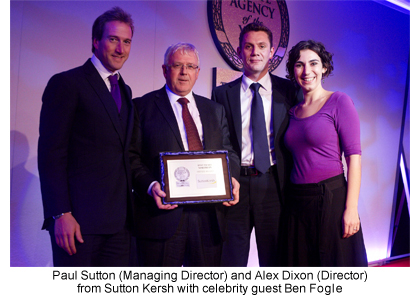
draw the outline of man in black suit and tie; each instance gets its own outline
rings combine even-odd
[[[132,196],[131,177],[128,152],[133,126],[133,110],[131,90],[125,83],[118,71],[127,59],[129,55],[134,28],[132,17],[117,6],[97,18],[93,24],[92,35],[92,50],[94,54],[83,66],[52,76],[43,94],[40,121],[40,133],[38,145],[38,163],[45,219],[43,229],[49,230],[52,243],[54,266],[128,266],[131,240],[130,208]]]
[[[164,87],[134,100],[135,112],[135,119],[133,139],[131,143],[130,154],[133,177],[133,184],[138,196],[136,212],[137,254],[139,266],[219,266],[221,254],[222,242],[225,237],[224,205],[229,206],[238,203],[239,185],[234,177],[239,176],[239,158],[230,145],[228,127],[223,106],[193,93],[192,89],[199,75],[199,55],[195,47],[187,43],[179,43],[168,48],[162,68],[166,83]],[[228,150],[232,176],[234,200],[229,202],[208,204],[164,205],[160,198],[166,196],[159,183],[161,178],[159,152],[179,152],[195,150],[221,150]],[[186,128],[193,127],[193,137]],[[191,119],[190,125],[186,122],[185,118]]]
[[[252,23],[244,27],[239,38],[240,45],[236,51],[243,62],[243,76],[237,80],[215,88],[212,94],[212,99],[224,106],[226,111],[230,132],[231,142],[235,151],[240,154],[241,172],[239,179],[240,187],[240,202],[235,206],[227,209],[227,216],[228,240],[224,242],[222,258],[222,266],[247,266],[250,244],[250,237],[253,227],[255,232],[259,261],[259,265],[265,267],[279,265],[278,248],[279,222],[284,185],[289,176],[291,165],[291,156],[285,148],[283,141],[283,136],[288,124],[287,110],[295,104],[297,92],[291,82],[268,73],[269,63],[275,53],[272,44],[272,33],[266,26]]]

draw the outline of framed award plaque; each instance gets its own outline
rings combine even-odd
[[[209,203],[229,201],[233,200],[232,183],[230,173],[228,151],[224,150],[218,150],[214,151],[170,152],[160,152],[161,179],[161,186],[166,195],[162,200],[163,204],[190,204]]]

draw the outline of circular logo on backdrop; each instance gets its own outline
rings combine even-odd
[[[289,17],[286,2],[282,0],[212,0],[208,2],[208,21],[213,39],[216,46],[221,55],[224,59],[234,70],[239,71],[242,69],[242,62],[237,53],[237,49],[239,45],[239,36],[243,27],[250,23],[259,23],[269,28],[272,32],[273,36],[272,45],[275,51],[273,58],[270,62],[269,71],[272,72],[281,62],[285,55],[287,49],[289,38]]]

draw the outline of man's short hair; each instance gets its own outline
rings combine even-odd
[[[242,49],[242,45],[243,39],[245,34],[252,31],[262,31],[267,33],[270,44],[270,48],[274,45],[272,44],[273,36],[271,30],[267,27],[261,24],[255,23],[251,23],[247,25],[242,29],[242,30],[239,37],[239,48]]]
[[[190,52],[194,52],[195,56],[196,55],[198,62],[198,66],[200,62],[199,55],[199,54],[197,50],[194,45],[187,43],[180,42],[180,43],[175,44],[170,46],[166,51],[165,55],[164,56],[164,65],[167,66],[169,65],[169,61],[173,54],[174,55],[177,51],[181,50],[183,54],[187,54]]]
[[[93,43],[95,39],[99,41],[101,40],[104,33],[105,27],[105,23],[113,21],[118,21],[122,22],[130,26],[132,33],[132,37],[134,32],[134,24],[130,14],[127,13],[119,7],[113,7],[113,8],[105,12],[97,18],[94,22],[92,29],[92,52],[94,53],[95,49]]]

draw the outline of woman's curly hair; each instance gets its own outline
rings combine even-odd
[[[313,40],[309,40],[307,41],[301,41],[293,47],[288,53],[288,59],[286,64],[286,68],[287,72],[286,78],[290,79],[292,82],[296,83],[294,71],[295,62],[296,63],[300,57],[300,51],[308,49],[317,53],[321,60],[323,67],[326,68],[326,72],[323,74],[323,78],[328,77],[332,72],[334,68],[333,65],[333,59],[332,61],[333,54],[327,51],[324,46],[321,42],[317,42]]]

